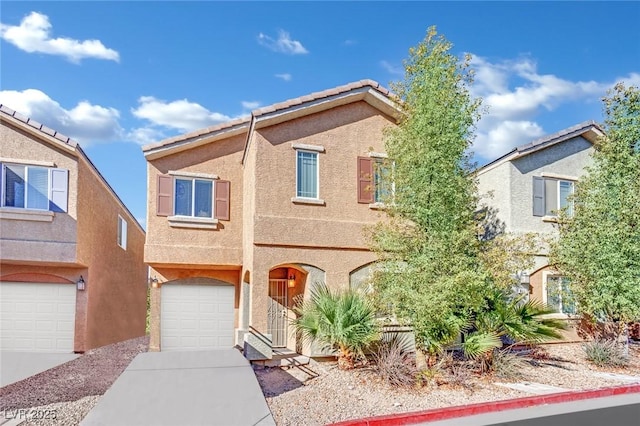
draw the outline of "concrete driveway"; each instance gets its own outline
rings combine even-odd
[[[276,425],[249,362],[235,349],[216,350],[173,352],[152,352],[139,354],[116,381],[82,422],[82,426],[97,425],[234,425]]]
[[[0,388],[10,384],[27,378],[77,358],[80,355],[74,354],[56,353],[23,352],[11,351],[0,351]]]

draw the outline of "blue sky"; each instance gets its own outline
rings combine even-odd
[[[472,53],[477,76],[473,94],[483,97],[488,112],[480,122],[474,148],[479,164],[494,158],[518,145],[589,119],[602,120],[600,99],[617,80],[640,86],[640,2],[146,2],[16,2],[4,0],[0,7],[0,102],[77,140],[143,226],[146,206],[146,167],[141,145],[248,114],[252,109],[366,78],[374,79],[384,85],[402,78],[402,61],[408,56],[408,49],[422,40],[431,24],[453,44],[454,54]]]

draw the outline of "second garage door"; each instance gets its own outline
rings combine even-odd
[[[167,284],[162,286],[161,293],[161,351],[227,348],[233,347],[234,342],[234,306],[235,288],[231,285],[221,285],[217,286],[201,285]]]
[[[74,348],[74,337],[76,290],[75,285],[43,283],[7,282],[0,282],[0,349],[11,351],[59,352],[72,353]]]

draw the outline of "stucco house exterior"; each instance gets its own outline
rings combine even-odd
[[[11,351],[80,352],[145,334],[147,268],[143,262],[145,232],[76,142],[61,134],[4,106],[0,107],[0,349]]]
[[[363,227],[380,219],[379,187],[385,155],[383,151],[383,128],[396,125],[399,112],[388,90],[371,80],[364,80],[254,110],[249,116],[142,147],[148,171],[148,204],[145,260],[150,266],[151,288],[151,350],[170,350],[241,345],[246,332],[272,335],[272,346],[302,351],[300,341],[288,330],[288,319],[293,317],[292,307],[319,281],[333,288],[346,287],[365,278],[375,257],[364,240]]]
[[[566,207],[571,211],[571,202],[567,197],[573,193],[575,184],[585,172],[585,168],[592,163],[593,144],[603,133],[602,129],[592,121],[582,123],[515,148],[511,151],[495,160],[481,167],[476,171],[479,193],[485,196],[482,200],[494,222],[495,230],[516,233],[535,233],[547,239],[557,237],[557,230],[555,226],[558,209]],[[522,292],[528,292],[531,298],[544,302],[556,310],[558,314],[573,314],[576,308],[570,303],[563,303],[560,288],[567,283],[548,264],[548,248],[543,243],[535,257],[535,267],[529,271],[522,271]]]

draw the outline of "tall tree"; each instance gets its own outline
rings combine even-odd
[[[559,239],[552,249],[551,260],[558,270],[570,279],[572,290],[581,312],[599,320],[627,322],[640,319],[640,90],[636,87],[626,87],[622,84],[617,84],[604,99],[605,133],[594,146],[593,163],[582,180],[577,184],[574,196],[574,213],[572,217],[562,213],[559,222]]]
[[[461,60],[450,52],[453,45],[431,27],[423,41],[409,50],[409,57],[404,63],[405,79],[392,85],[404,110],[404,115],[397,127],[389,130],[385,140],[386,150],[393,163],[392,171],[396,190],[391,192],[387,210],[389,220],[374,227],[371,231],[372,249],[377,252],[384,265],[373,278],[380,307],[388,310],[398,318],[412,323],[419,345],[433,353],[457,336],[469,313],[479,308],[484,302],[489,274],[485,273],[479,258],[479,243],[474,218],[477,203],[475,182],[472,177],[469,153],[480,101],[472,98],[468,90],[472,80],[468,56]]]

